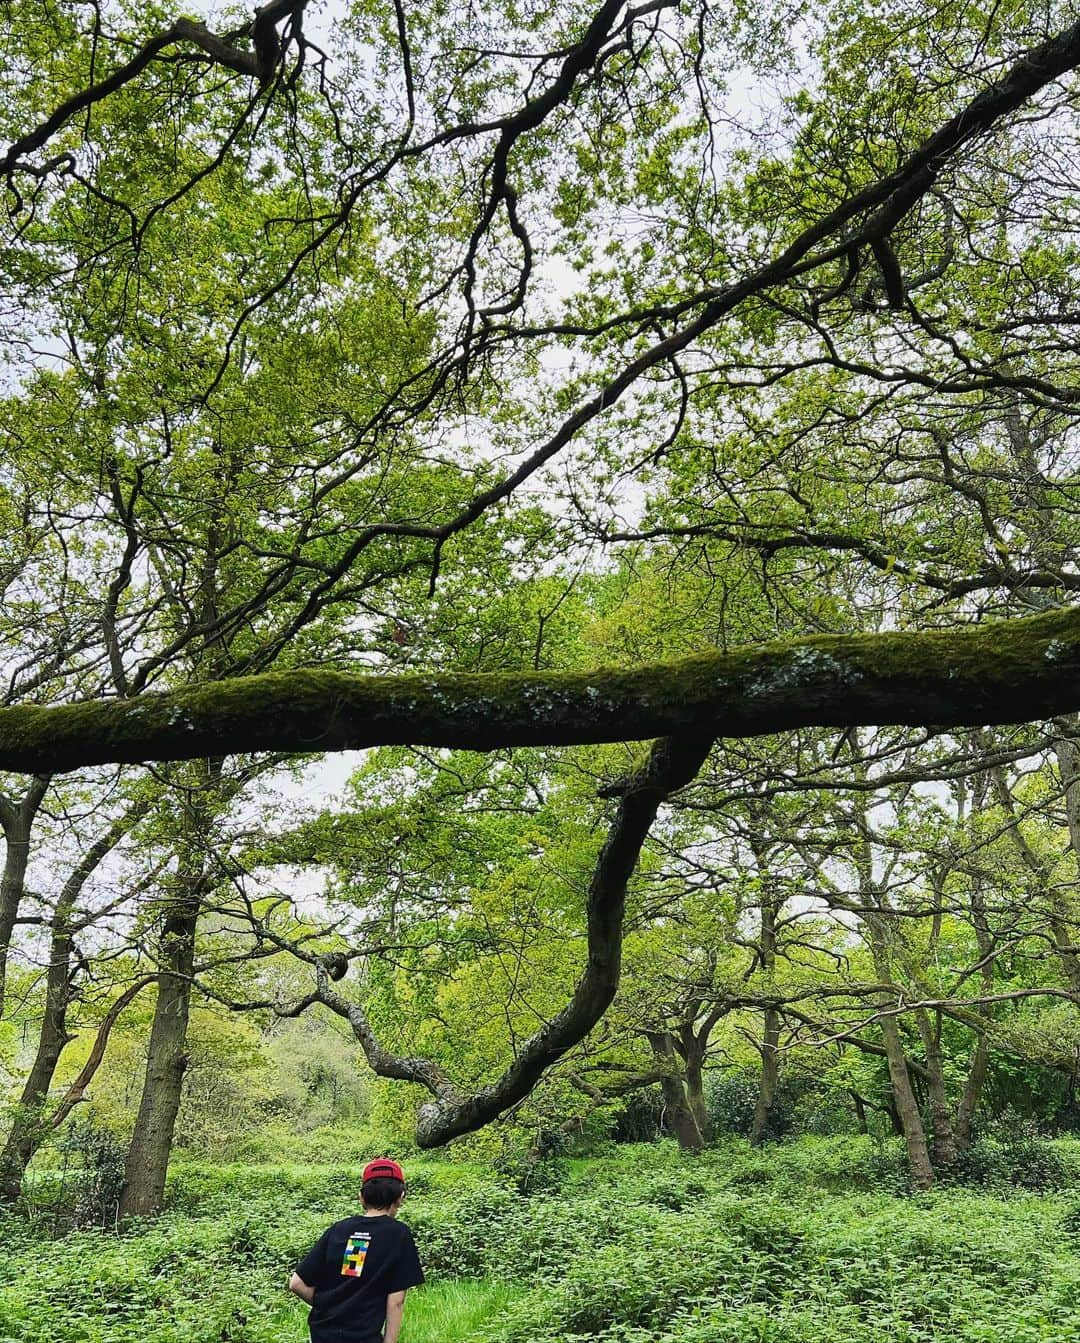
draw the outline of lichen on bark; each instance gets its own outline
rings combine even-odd
[[[50,706],[23,705],[0,710],[0,769],[16,772],[58,772],[90,765],[261,751],[305,753],[395,744],[477,749],[637,740],[689,731],[719,736],[750,736],[797,727],[896,724],[954,726],[1023,721],[1080,709],[1080,608],[1065,608],[1026,619],[929,631],[807,637],[644,666],[547,673],[363,675],[317,667],[221,681],[164,693]]]

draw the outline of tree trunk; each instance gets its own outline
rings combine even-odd
[[[72,917],[77,899],[97,867],[148,809],[145,801],[137,801],[86,852],[70,874],[57,900],[51,923],[51,937],[43,1018],[35,1058],[21,1096],[18,1110],[0,1159],[0,1201],[14,1201],[19,1197],[24,1174],[33,1152],[41,1117],[62,1051],[72,1037],[67,1032],[67,1011],[72,998]],[[50,1129],[59,1121],[54,1116],[49,1122]]]
[[[209,854],[214,816],[240,785],[238,775],[222,789],[222,757],[213,757],[199,762],[195,788],[183,795],[175,896],[167,901],[159,951],[158,985],[142,1094],[125,1168],[125,1178],[117,1211],[121,1218],[160,1212],[188,1057],[186,1044],[192,988],[197,926],[205,895],[212,885]],[[203,614],[213,615],[212,592]]]
[[[768,1134],[779,1084],[779,1045],[781,1025],[780,1013],[773,1007],[764,1012],[764,1034],[761,1049],[762,1066],[750,1137],[752,1145],[759,1145]]]
[[[904,1138],[912,1179],[917,1189],[930,1189],[934,1183],[934,1174],[924,1128],[907,1066],[900,1034],[894,1017],[884,1017],[881,1023],[897,1118]]]
[[[703,1074],[703,1057],[696,1051],[686,1060],[686,1090],[687,1102],[700,1136],[700,1146],[704,1146],[709,1136],[709,1123],[704,1093]]]
[[[958,1106],[955,1130],[957,1149],[962,1152],[971,1146],[973,1118],[978,1106],[987,1070],[989,1050],[985,1035],[980,1034],[977,1039],[975,1048],[961,1098]]]
[[[5,859],[0,881],[0,1017],[3,1016],[9,951],[25,887],[25,876],[28,864],[31,832],[33,823],[50,782],[47,776],[34,776],[23,797],[15,801],[0,795],[0,824],[5,838]]]
[[[688,1093],[684,1069],[680,1066],[672,1035],[668,1032],[646,1032],[659,1066],[664,1070],[660,1081],[668,1122],[682,1150],[700,1152],[705,1144],[704,1132]]]
[[[161,966],[142,1097],[128,1154],[119,1208],[120,1217],[153,1214],[160,1210],[187,1059],[186,1038],[190,1007],[196,929],[201,903],[201,881],[190,879],[191,892],[173,903],[166,918],[160,950]]]
[[[910,1076],[896,1015],[891,1011],[897,1004],[894,998],[882,1004],[883,1012],[880,1023],[897,1117],[905,1143],[912,1180],[918,1189],[930,1189],[934,1183],[934,1173],[922,1119]],[[878,919],[867,917],[871,946],[876,973],[883,982],[891,984],[891,968],[886,931]]]
[[[666,1077],[660,1081],[669,1123],[682,1151],[699,1152],[704,1148],[704,1136],[687,1095],[684,1082],[679,1078]]]
[[[958,1149],[963,1152],[971,1146],[974,1117],[980,1100],[988,1066],[989,1044],[985,1032],[978,1031],[975,1046],[957,1111],[955,1130]],[[980,980],[983,991],[989,998],[993,991],[993,965],[995,946],[986,910],[981,879],[976,877],[971,896],[972,919],[981,961]],[[985,774],[977,783],[979,790],[977,801],[981,802],[991,782]],[[992,1015],[992,1008],[988,1001],[976,1007],[978,1013],[989,1020]]]
[[[46,998],[42,1026],[34,1061],[20,1097],[19,1105],[0,1159],[0,1202],[15,1202],[20,1196],[24,1173],[33,1153],[42,1120],[42,1112],[62,1050],[71,1038],[66,1032],[66,1018],[70,989],[70,962],[71,935],[67,915],[54,923],[47,977]]]
[[[1080,905],[1073,890],[1065,891],[1056,887],[1051,890],[1051,932],[1071,988],[1080,993]],[[1064,793],[1066,820],[1074,857],[1080,864],[1080,749],[1072,737],[1059,737],[1054,740],[1053,749],[1058,765]]]
[[[856,1091],[851,1091],[850,1094],[852,1098],[857,1118],[858,1130],[861,1135],[868,1135],[869,1129],[865,1103],[862,1097]]]
[[[766,1008],[764,1012],[762,1043],[760,1049],[762,1065],[750,1136],[752,1145],[759,1145],[767,1135],[778,1090],[780,1061],[778,1050],[781,1026],[781,1015],[775,1008]],[[759,875],[761,893],[758,956],[762,972],[769,979],[774,974],[776,965],[778,904],[773,894],[766,847],[755,835],[750,841]]]
[[[931,1122],[931,1154],[934,1165],[949,1166],[956,1162],[959,1150],[953,1127],[944,1081],[944,1067],[940,1044],[940,1013],[935,1027],[926,1011],[921,1009],[914,1014],[924,1048],[926,1064],[926,1076]]]

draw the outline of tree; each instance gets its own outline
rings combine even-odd
[[[599,1020],[618,988],[626,885],[658,810],[696,775],[713,738],[886,724],[970,727],[1076,712],[1079,615],[1067,608],[993,626],[965,599],[1012,584],[1068,595],[1075,578],[1028,526],[1022,569],[994,517],[995,483],[959,481],[955,459],[984,437],[982,409],[994,400],[1065,418],[1076,402],[1068,333],[1074,298],[1067,251],[1047,226],[1064,190],[1038,172],[1038,131],[1057,136],[1080,51],[1080,24],[1053,32],[1023,8],[982,21],[828,14],[821,67],[810,91],[779,101],[783,143],[749,132],[730,154],[717,136],[726,67],[761,71],[798,50],[770,9],[720,26],[707,7],[609,4],[536,16],[520,50],[461,42],[462,12],[351,11],[331,62],[309,36],[307,0],[273,0],[249,19],[200,21],[125,8],[9,5],[8,228],[2,274],[13,314],[5,334],[22,372],[7,409],[9,443],[48,442],[58,423],[76,426],[67,473],[82,482],[72,514],[109,537],[109,580],[72,647],[76,670],[0,710],[0,767],[41,776],[110,761],[197,760],[205,776],[224,755],[390,745],[482,750],[660,739],[621,784],[587,895],[589,958],[570,1001],[535,1032],[491,1086],[465,1094],[435,1062],[385,1050],[360,1005],[331,986],[341,961],[311,951],[318,999],[348,1021],[376,1070],[420,1082],[433,1096],[420,1121],[423,1141],[444,1141],[510,1106]],[[681,662],[637,658],[608,669],[453,671],[454,640],[420,637],[423,591],[465,590],[480,607],[493,552],[513,580],[543,571],[558,552],[537,513],[567,512],[560,544],[676,550],[683,565],[756,592],[735,632],[724,621]],[[204,875],[197,863],[174,906],[159,990],[172,984],[182,1025]],[[927,516],[946,534],[966,499],[994,553],[973,564],[965,530],[940,554],[921,535]],[[906,34],[879,81],[864,79],[868,51]],[[544,295],[553,265],[582,275],[565,300]],[[948,624],[910,597],[914,585],[949,598]],[[835,471],[836,444],[860,448],[850,469]],[[1005,303],[985,298],[994,276],[1008,277]],[[800,584],[802,554],[817,564],[813,585]],[[890,982],[892,961],[879,937],[878,966]],[[299,386],[299,420],[280,411]],[[78,556],[83,586],[96,554]],[[836,554],[859,566],[838,576]]]
[[[97,1026],[95,1042],[89,1058],[72,1087],[46,1119],[43,1113],[63,1050],[73,1038],[68,1029],[70,1008],[80,995],[79,982],[87,963],[78,951],[76,938],[97,922],[93,914],[78,910],[78,903],[96,870],[144,815],[148,807],[146,798],[135,798],[82,853],[64,881],[48,920],[50,930],[42,1018],[36,1052],[24,1085],[0,1159],[0,1200],[12,1202],[19,1197],[25,1172],[43,1125],[56,1129],[81,1097],[101,1060],[115,1018],[146,984],[148,977],[137,977],[114,998]],[[110,902],[112,914],[123,900]]]

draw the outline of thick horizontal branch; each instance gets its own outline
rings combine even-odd
[[[395,744],[480,750],[625,741],[692,732],[739,738],[808,726],[929,725],[948,727],[1029,721],[1080,710],[1080,608],[1065,608],[1027,619],[916,633],[812,637],[628,669],[532,674],[353,675],[319,668],[276,673],[121,700],[103,700],[51,707],[19,706],[0,710],[0,770],[44,774],[104,763],[191,758],[237,752],[309,753]]]

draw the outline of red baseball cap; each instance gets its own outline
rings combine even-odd
[[[404,1174],[401,1166],[390,1158],[378,1158],[368,1163],[362,1173],[362,1183],[374,1178],[393,1178],[404,1182]]]

